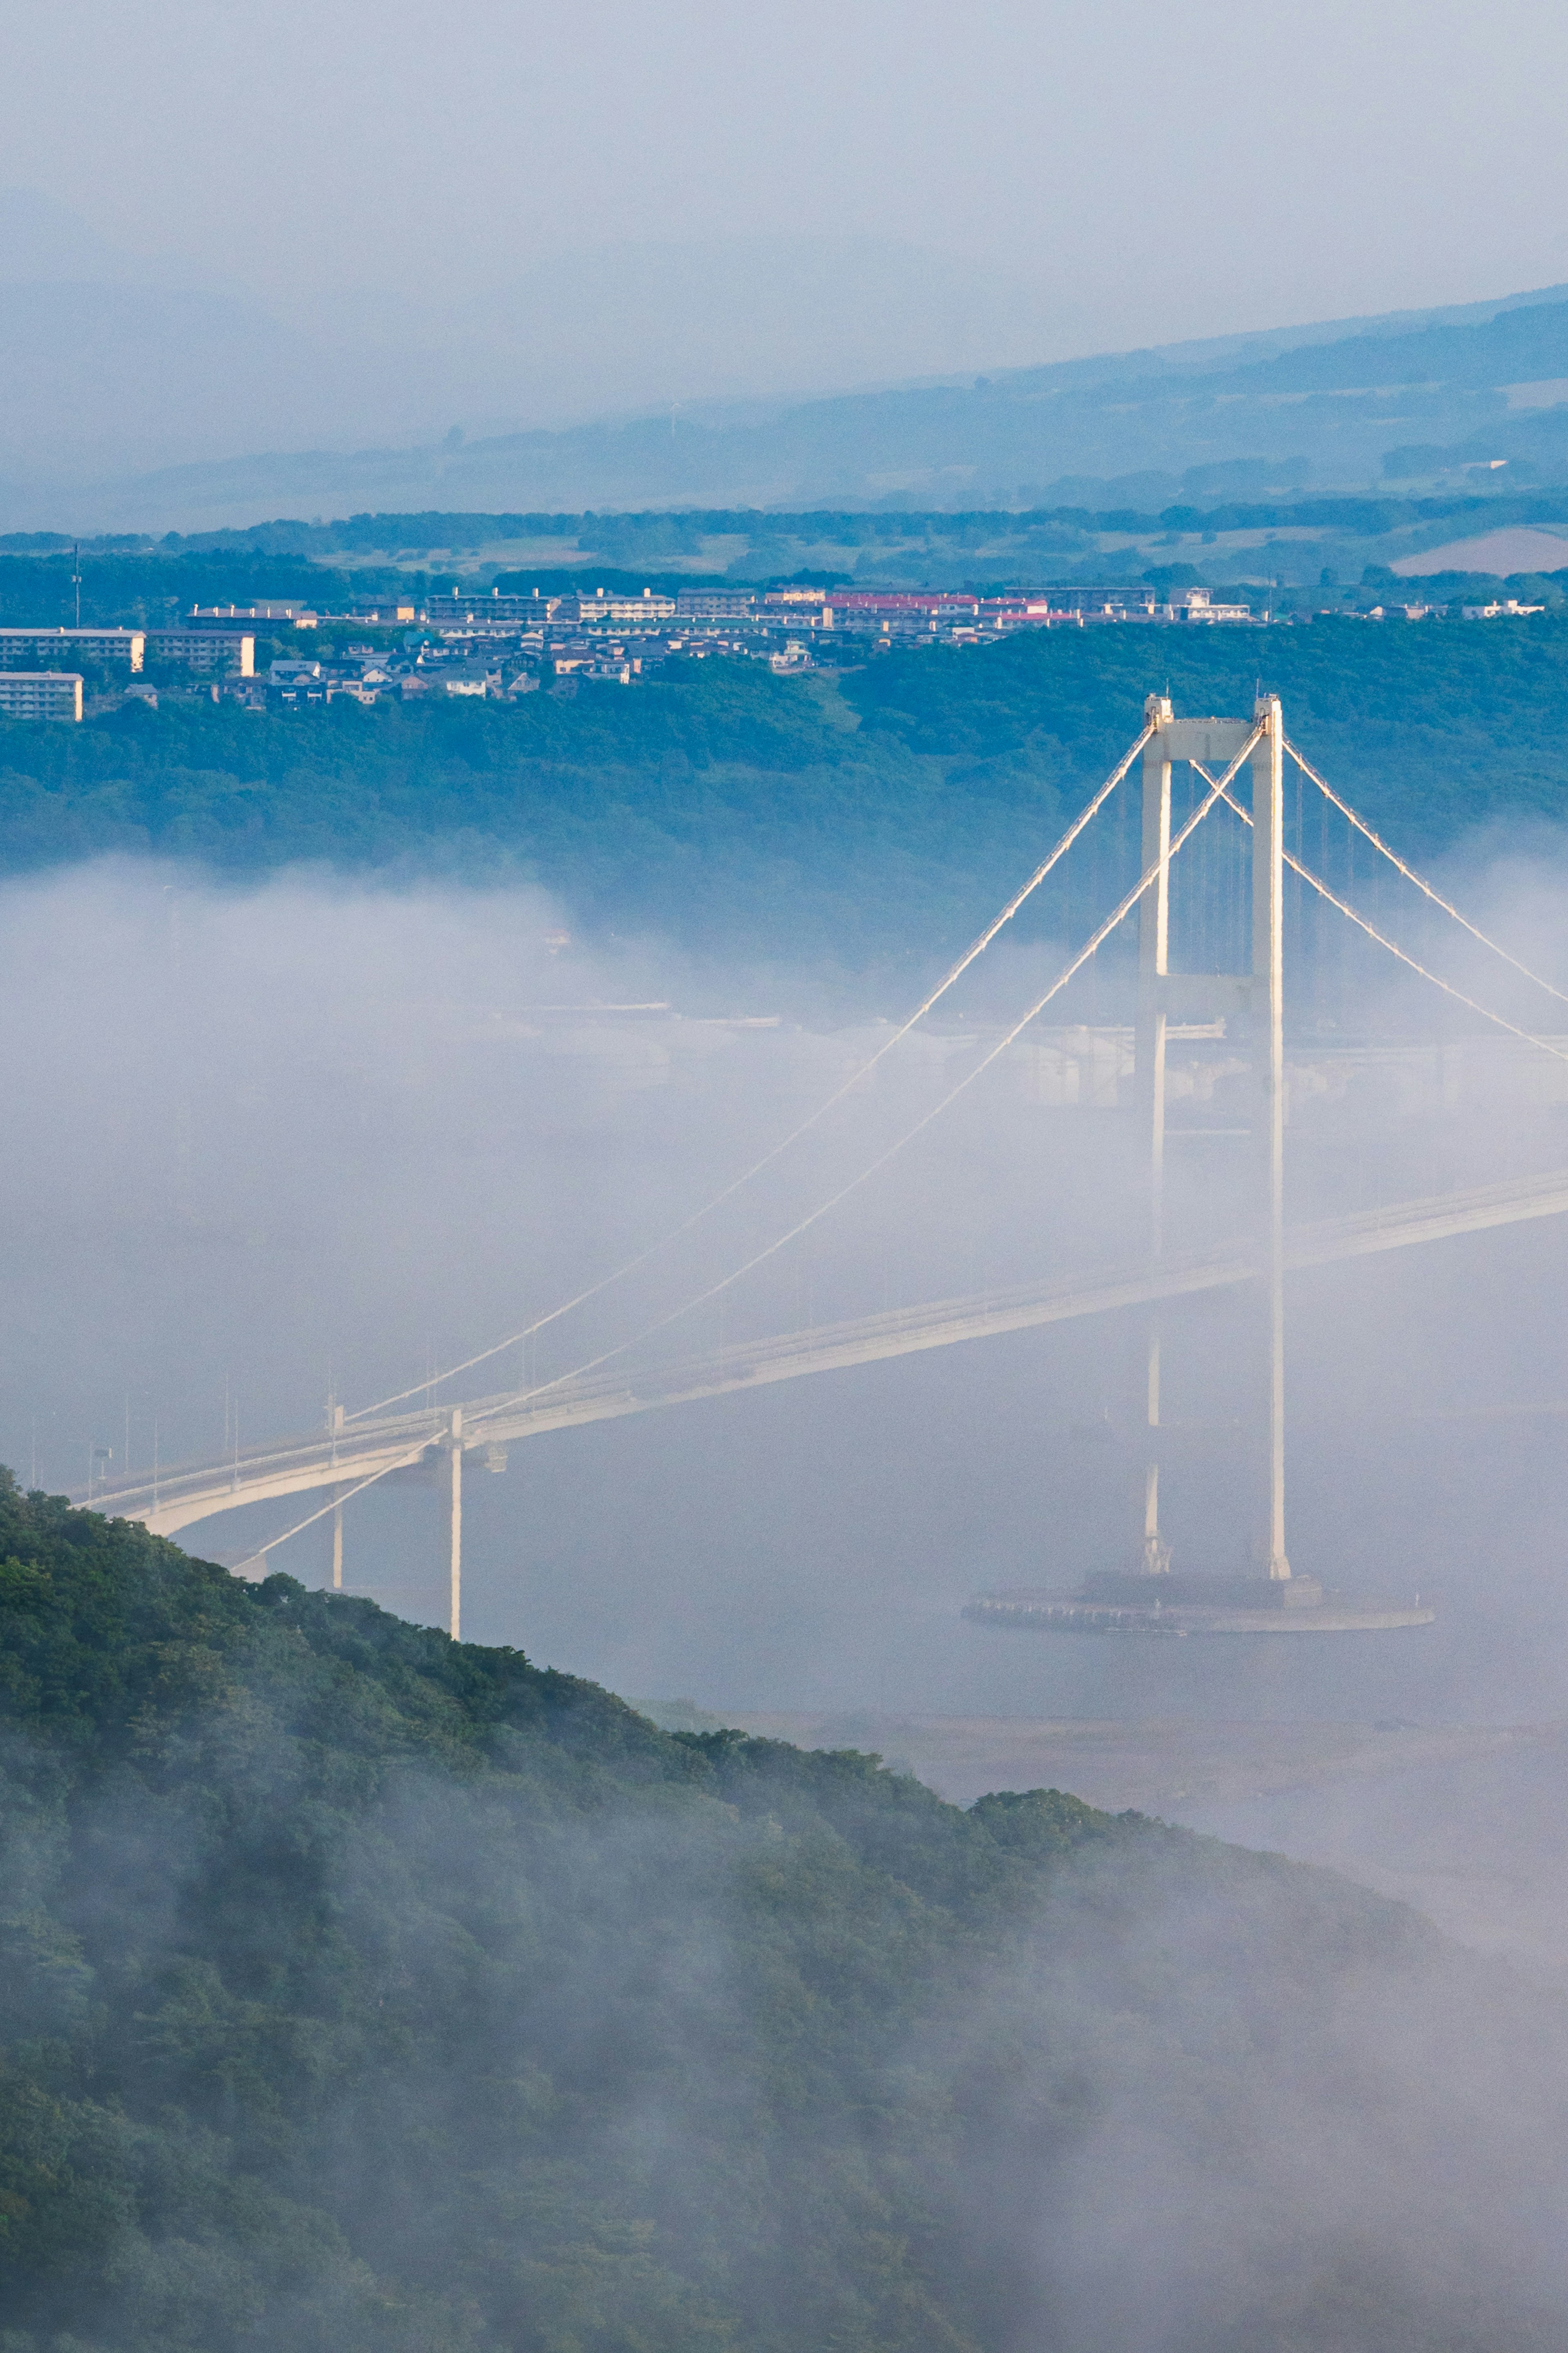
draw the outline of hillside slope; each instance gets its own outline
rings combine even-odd
[[[1528,2000],[1403,1914],[1334,1880],[1038,1791],[957,1810],[864,1756],[809,1754],[734,1734],[667,1736],[602,1690],[275,1577],[251,1587],[134,1529],[16,1489],[0,1484],[0,2341],[9,2353],[523,2348],[559,2353],[838,2346],[890,2353],[1120,2346],[1514,2348],[1560,2339],[1563,2192],[1546,2151],[1568,2081],[1559,2007]]]
[[[1260,683],[1282,695],[1291,738],[1405,854],[1425,863],[1487,824],[1560,824],[1568,809],[1568,769],[1558,717],[1568,681],[1568,619],[1548,614],[1526,622],[1384,624],[1333,619],[1272,632],[1115,629],[1034,633],[992,647],[893,654],[830,681],[773,678],[757,664],[709,662],[631,692],[603,687],[567,702],[540,692],[517,710],[466,699],[431,710],[351,706],[262,717],[204,704],[134,707],[71,730],[0,720],[0,870],[23,871],[111,851],[193,858],[237,875],[309,860],[348,871],[538,880],[584,929],[659,935],[700,953],[786,962],[828,957],[842,967],[942,955],[964,944],[1011,892],[1137,733],[1150,688],[1169,687],[1179,711],[1247,712]]]

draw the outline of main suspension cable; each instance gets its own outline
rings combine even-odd
[[[477,1428],[501,1413],[584,1377],[721,1295],[805,1232],[891,1161],[982,1075],[1088,963],[1103,942],[1143,896],[1222,795],[1265,731],[1257,724],[1222,777],[1172,839],[1163,860],[1155,859],[1084,945],[1016,1023],[955,1086],[882,1154],[811,1212],[726,1276],[671,1310],[637,1334],[551,1381],[514,1393],[487,1407],[469,1426]]]
[[[1557,1060],[1568,1062],[1568,1053],[1543,1039],[1506,1019],[1429,970],[1377,929],[1316,875],[1287,852],[1284,859],[1314,891],[1411,970],[1488,1021]]]
[[[383,1410],[471,1369],[526,1340],[636,1271],[656,1254],[682,1237],[789,1150],[868,1075],[930,1011],[983,953],[1069,849],[1111,796],[1154,732],[1147,726],[1035,871],[903,1024],[797,1127],[679,1224],[616,1269],[522,1329],[439,1373],[343,1417],[345,1425]]]
[[[1476,940],[1558,1001],[1568,1004],[1568,994],[1533,972],[1500,944],[1490,939],[1409,866],[1309,764],[1289,738],[1283,744],[1303,775],[1315,785],[1331,805],[1432,902],[1460,924]]]

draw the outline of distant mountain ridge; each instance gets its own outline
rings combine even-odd
[[[137,472],[105,470],[92,484],[0,466],[0,528],[208,529],[248,523],[264,512],[635,510],[666,506],[966,508],[1162,503],[1178,494],[1363,491],[1392,479],[1452,489],[1485,472],[1515,485],[1568,479],[1568,289],[1560,286],[1444,311],[1338,322],[800,400],[711,402],[569,426],[354,450],[280,450]],[[11,341],[34,369],[51,289],[31,286],[0,293],[25,332]],[[223,325],[229,361],[251,352],[259,366],[267,339],[252,317],[237,311]],[[348,373],[340,374],[339,413],[352,414]],[[91,403],[63,378],[59,396]]]

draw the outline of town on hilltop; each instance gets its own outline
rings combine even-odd
[[[461,590],[334,613],[289,600],[195,608],[179,627],[0,627],[0,715],[68,722],[130,700],[157,706],[160,690],[153,672],[184,689],[259,711],[442,695],[514,700],[542,689],[570,696],[584,682],[637,685],[669,666],[718,657],[761,660],[781,676],[856,661],[894,648],[984,646],[1024,630],[1131,625],[1266,626],[1309,617],[1226,600],[1199,586],[1161,596],[1154,586],[1065,586],[988,596],[949,590],[907,591],[789,586],[760,590],[704,586],[678,591],[513,594]],[[1510,599],[1463,608],[1466,619],[1541,610]],[[1436,609],[1422,604],[1387,608],[1413,621]],[[331,628],[332,645],[313,651],[312,631]],[[374,633],[342,643],[344,628]]]

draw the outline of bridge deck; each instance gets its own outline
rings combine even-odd
[[[531,1395],[505,1391],[462,1401],[464,1451],[742,1389],[1251,1281],[1258,1269],[1252,1247],[1233,1244],[1222,1250],[967,1297],[952,1298],[756,1340],[635,1373],[617,1370],[564,1381]],[[447,1408],[372,1418],[336,1433],[298,1436],[226,1459],[176,1464],[158,1478],[79,1498],[107,1514],[142,1520],[153,1533],[167,1535],[205,1518],[256,1502],[361,1483],[418,1463],[448,1430]],[[1461,1192],[1414,1200],[1296,1229],[1288,1237],[1287,1265],[1297,1270],[1568,1212],[1568,1170],[1555,1170]]]

